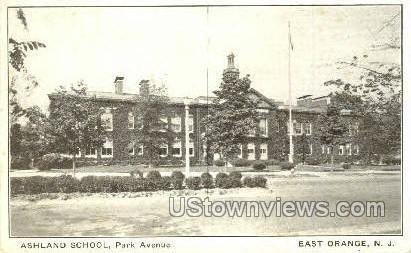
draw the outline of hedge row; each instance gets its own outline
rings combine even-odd
[[[150,171],[146,177],[124,176],[87,176],[80,179],[80,180],[69,175],[65,175],[56,177],[47,177],[37,176],[29,177],[11,178],[11,195],[22,194],[57,193],[88,192],[86,193],[107,192],[111,193],[124,192],[132,192],[179,189],[183,189],[183,185],[185,176],[181,171],[174,171],[171,176],[163,176],[157,171]],[[241,181],[242,175],[238,172],[233,172],[228,175],[224,173],[218,173],[215,179],[208,173],[204,173],[199,177],[190,177],[185,180],[185,184],[186,188],[195,190],[203,188],[210,188],[217,187],[226,189],[245,186],[248,187],[265,187],[266,183],[266,179],[260,176],[252,178],[248,177]]]

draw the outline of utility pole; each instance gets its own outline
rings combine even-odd
[[[293,141],[293,131],[292,112],[291,93],[291,50],[293,50],[293,46],[291,38],[290,25],[290,21],[288,21],[288,33],[289,37],[288,54],[288,74],[289,94],[289,99],[288,97],[289,103],[289,163],[293,163],[294,150]]]
[[[189,177],[190,169],[189,149],[189,109],[190,101],[187,97],[185,100],[184,98],[185,112],[185,175],[187,179]]]

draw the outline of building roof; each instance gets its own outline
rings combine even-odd
[[[92,91],[88,91],[86,97],[89,98],[102,101],[126,102],[135,103],[139,95],[134,93],[127,93],[117,94],[113,92]],[[257,96],[263,101],[274,108],[278,108],[280,110],[288,110],[289,107],[282,102],[271,98],[268,98],[256,90],[251,87],[251,92]],[[321,113],[325,111],[325,108],[319,107],[293,106],[292,110],[295,112],[318,113]],[[191,104],[198,105],[207,105],[212,103],[212,100],[216,97],[206,96],[199,96],[191,99]],[[171,104],[184,104],[185,97],[169,97]],[[51,98],[57,95],[56,92],[48,95]]]

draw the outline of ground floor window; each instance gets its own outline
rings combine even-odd
[[[346,149],[347,155],[352,155],[351,144],[346,144]]]
[[[309,154],[307,155],[312,155],[313,153],[313,144],[309,144]]]
[[[358,155],[359,153],[359,145],[357,144],[358,145],[354,145],[354,155]]]
[[[255,160],[255,147],[254,143],[249,143],[248,142],[247,147],[248,160]]]
[[[171,152],[172,155],[177,157],[181,157],[182,154],[181,149],[181,141],[178,141],[174,143],[173,144]]]
[[[141,145],[138,145],[137,150],[137,155],[143,155],[144,147],[143,149],[143,144],[139,144]]]
[[[339,155],[344,155],[344,145],[340,145],[339,148]]]
[[[161,156],[163,157],[168,155],[168,145],[162,145],[160,148],[160,156]]]
[[[194,157],[194,143],[193,142],[189,142],[189,155],[190,157]]]
[[[266,143],[262,143],[261,145],[260,143],[260,159],[262,160],[266,160],[268,159],[267,152],[267,145]]]
[[[96,153],[96,149],[94,148],[87,148],[85,151],[85,156],[88,157],[95,157],[97,152]]]
[[[112,157],[113,155],[113,142],[110,140],[106,140],[106,141],[103,145],[103,146],[101,150],[101,155],[103,158],[108,157]]]
[[[135,153],[134,146],[134,142],[130,142],[132,143],[129,143],[128,147],[128,151],[129,155],[134,155]]]

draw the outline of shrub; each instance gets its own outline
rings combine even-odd
[[[247,167],[251,165],[251,161],[250,161],[246,159],[240,158],[236,158],[231,161],[231,164],[235,167]]]
[[[29,169],[30,167],[30,162],[31,162],[29,158],[25,157],[13,157],[12,156],[10,165],[11,169],[16,170],[20,170]]]
[[[162,184],[161,175],[159,171],[155,170],[151,171],[149,171],[146,177],[148,186],[148,190],[156,190],[161,189]]]
[[[57,168],[58,163],[60,158],[60,155],[59,154],[51,153],[49,154],[43,155],[38,161],[36,165],[36,167],[40,170],[49,170],[53,168]]]
[[[254,180],[256,187],[258,187],[265,188],[266,186],[267,179],[261,176],[258,176],[254,178]]]
[[[72,159],[68,157],[64,157],[59,154],[54,153],[50,153],[50,154],[43,155],[36,163],[36,167],[40,170],[44,170],[57,169],[71,168],[72,166]]]
[[[270,160],[265,160],[264,162],[266,166],[268,166],[279,165],[280,163],[280,161],[275,159],[268,159]]]
[[[65,193],[70,193],[79,191],[80,187],[80,181],[70,175],[63,175],[56,178],[53,178],[52,181],[56,181],[55,182],[58,192]]]
[[[232,173],[231,171],[228,177],[228,180],[227,184],[229,184],[225,187],[223,188],[234,188],[241,187],[242,185],[241,181],[242,175],[241,173],[237,171],[233,171]]]
[[[279,164],[282,170],[290,170],[296,166],[292,163],[288,162],[282,162]]]
[[[383,159],[383,163],[389,165],[400,165],[401,163],[401,158],[399,157],[387,156],[389,157],[384,157]]]
[[[229,173],[229,177],[237,178],[241,180],[242,176],[241,172],[237,171],[233,171]]]
[[[201,178],[199,177],[188,177],[190,178],[186,178],[185,183],[187,188],[189,189],[196,190],[200,189],[201,182]]]
[[[138,176],[139,178],[143,178],[143,172],[137,169],[135,170],[129,172],[129,173],[131,177],[136,177]]]
[[[253,168],[256,170],[260,170],[258,171],[265,169],[266,167],[266,165],[264,161],[255,161],[254,165],[253,163]]]
[[[348,163],[343,163],[342,166],[342,168],[346,170],[351,168],[351,165]]]
[[[170,176],[163,176],[161,179],[161,184],[160,189],[165,190],[169,190],[172,184],[172,181]]]
[[[221,159],[217,160],[215,160],[214,163],[214,165],[220,167],[225,166],[225,161]]]
[[[173,171],[171,175],[171,181],[173,189],[180,190],[178,189],[182,189],[182,186],[184,181],[185,175],[180,171]]]
[[[256,176],[258,177],[245,177],[243,182],[246,187],[254,188],[257,187],[265,188],[266,186],[267,179],[261,176]]]
[[[215,186],[219,188],[226,188],[227,184],[228,186],[227,180],[228,182],[228,175],[225,173],[224,173],[221,172],[217,174],[215,178]]]
[[[213,178],[211,174],[207,172],[205,172],[201,174],[201,183],[204,188],[208,189],[213,187]]]
[[[91,193],[98,192],[102,191],[101,182],[97,176],[86,176],[82,178],[81,177],[80,183],[80,187],[79,187],[81,192],[87,192]]]
[[[310,165],[317,165],[321,164],[321,163],[320,159],[313,157],[309,157],[305,159],[305,164]]]

